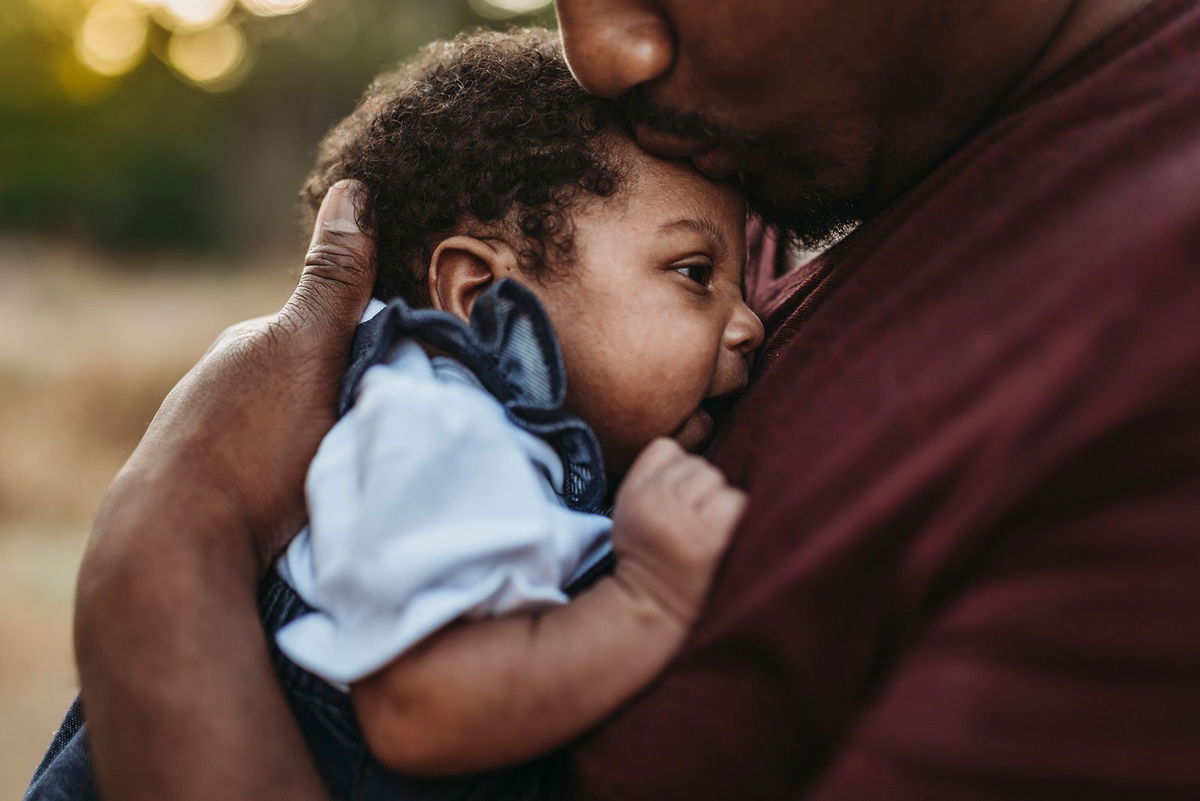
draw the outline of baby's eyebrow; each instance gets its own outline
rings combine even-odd
[[[729,250],[728,240],[724,232],[709,217],[689,217],[679,219],[662,225],[659,229],[659,233],[667,233],[676,229],[683,229],[705,236],[713,241],[720,256],[724,256]]]

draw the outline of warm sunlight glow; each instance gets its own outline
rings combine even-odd
[[[17,13],[7,19],[9,25],[21,25],[23,16],[26,24],[32,25],[35,29],[50,30],[72,34],[77,30],[81,19],[92,3],[85,0],[26,0],[25,4],[32,15]],[[0,11],[0,28],[5,24],[5,13]],[[11,0],[4,0],[8,5],[12,5]]]
[[[148,22],[145,10],[124,0],[100,0],[89,9],[75,36],[75,53],[79,61],[98,74],[109,76],[120,75],[130,70],[140,61],[146,46]]]
[[[311,0],[240,0],[242,6],[252,13],[259,16],[278,16],[296,13],[310,4]]]
[[[500,19],[541,10],[551,5],[552,0],[470,0],[471,8],[482,16],[492,19]]]
[[[161,10],[160,18],[166,27],[173,29],[197,29],[211,26],[225,18],[233,7],[233,0],[150,0],[150,4]]]
[[[187,79],[205,88],[216,90],[231,88],[235,78],[247,55],[246,39],[239,28],[228,22],[224,22],[199,31],[179,31],[172,35],[167,48],[167,59],[170,65]]]

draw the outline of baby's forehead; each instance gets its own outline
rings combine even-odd
[[[745,207],[739,186],[719,184],[687,171],[676,170],[666,174],[649,170],[637,176],[630,174],[618,196],[590,203],[590,210],[575,218],[576,254],[591,264],[611,263],[614,258],[649,266],[668,266],[686,261],[706,264],[727,277],[740,277],[744,272],[746,260]]]
[[[697,232],[739,241],[743,238],[746,212],[745,197],[737,181],[715,181],[701,174],[687,161],[662,159],[645,152],[631,142],[621,152],[623,177],[621,189],[601,213],[624,214],[630,222],[644,226],[664,226],[680,222]]]

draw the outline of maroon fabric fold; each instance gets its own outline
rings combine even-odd
[[[769,335],[753,386],[734,409],[710,455],[753,499],[685,654],[657,683],[572,751],[572,780],[579,798],[662,799],[1200,798],[1200,8],[1189,0],[1158,0],[1016,108],[1007,109],[912,191],[800,274],[777,275],[778,251],[770,241],[754,243],[751,295],[768,320]]]

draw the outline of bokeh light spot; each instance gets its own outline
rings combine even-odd
[[[490,19],[501,19],[542,10],[552,4],[553,0],[469,0],[471,8],[481,16]]]
[[[199,29],[211,26],[225,18],[233,8],[233,0],[142,0],[143,4],[156,9],[160,13],[156,15],[163,26],[173,30]]]
[[[201,30],[175,32],[168,43],[167,54],[169,64],[187,79],[205,88],[216,90],[232,88],[247,56],[247,43],[244,35],[238,27],[227,21]]]
[[[98,74],[109,76],[121,75],[134,67],[140,60],[145,49],[148,30],[148,20],[144,9],[123,0],[99,0],[88,11],[75,35],[75,53],[79,61]]]
[[[310,4],[311,0],[240,0],[242,6],[252,13],[259,16],[279,16],[291,14],[298,12]]]

